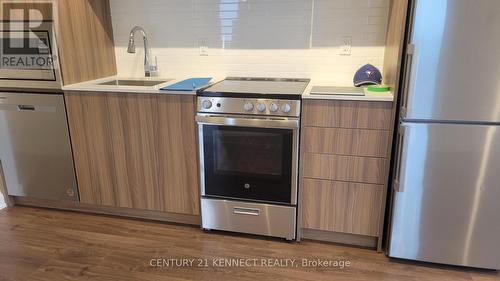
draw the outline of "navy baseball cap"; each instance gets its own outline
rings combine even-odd
[[[365,64],[367,65],[362,66],[356,73],[353,80],[354,84],[354,86],[358,87],[366,85],[380,85],[382,81],[382,76],[380,71],[374,66],[370,64]]]

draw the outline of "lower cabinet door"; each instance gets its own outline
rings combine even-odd
[[[160,95],[158,102],[159,107],[158,114],[158,131],[159,139],[157,152],[159,169],[158,175],[159,179],[159,187],[162,193],[162,201],[164,205],[164,211],[176,213],[199,215],[199,208],[198,161],[197,152],[197,144],[195,116],[195,97],[190,95]]]
[[[156,149],[156,134],[157,114],[156,99],[154,95],[140,94],[73,92],[67,92],[65,96],[80,197],[81,203],[162,211],[163,205],[158,187]]]
[[[301,185],[302,201],[302,227],[312,229],[328,231],[339,232],[370,236],[378,236],[382,197],[383,193],[383,185],[378,185],[342,182],[304,178]]]
[[[65,96],[81,203],[197,215],[199,212],[198,171],[194,96],[141,94],[75,92],[65,92]]]

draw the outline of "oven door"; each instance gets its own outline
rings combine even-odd
[[[297,201],[298,134],[299,128],[299,118],[272,118],[246,117],[230,115],[219,116],[221,115],[198,114],[196,118],[199,126],[199,142],[201,189],[202,196],[221,198],[228,198],[261,202],[268,202],[295,205]]]

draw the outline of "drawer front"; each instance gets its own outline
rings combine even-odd
[[[206,229],[213,229],[262,235],[285,238],[291,240],[296,238],[296,208],[292,207],[264,204],[250,203],[227,200],[201,198],[202,218],[202,227]]]
[[[374,130],[356,129],[307,127],[302,130],[303,138],[303,152],[325,154],[332,154],[375,157],[386,157],[387,149],[390,136],[389,131]]]
[[[386,159],[380,158],[358,157],[354,156],[332,155],[322,154],[304,153],[302,161],[302,177],[309,178],[322,179],[343,181],[376,184],[385,184],[385,170],[388,163]]]
[[[371,236],[379,236],[379,226],[383,189],[382,185],[361,184],[310,179],[303,179],[301,184],[302,192],[302,207],[301,211],[302,219],[302,227],[312,229],[348,233]]]
[[[384,130],[389,130],[395,123],[391,120],[392,102],[371,102],[349,101],[321,100],[305,100],[303,104],[302,122],[303,126],[322,127],[347,128],[373,129]]]

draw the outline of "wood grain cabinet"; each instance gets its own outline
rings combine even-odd
[[[56,25],[57,29],[61,69],[64,86],[65,85],[116,75],[116,66],[113,33],[111,19],[111,13],[109,0],[58,0],[57,10],[59,14]]]
[[[194,120],[194,96],[189,96],[119,93],[66,92],[65,95],[81,203],[120,207],[196,215],[199,214],[195,125]]]
[[[322,237],[331,236],[330,240],[336,241],[335,235],[343,237],[339,242],[356,243],[373,247],[381,234],[381,219],[389,166],[388,151],[390,144],[392,123],[392,102],[382,102],[319,100],[304,100],[303,105],[303,117],[302,121],[300,171],[301,217],[301,227],[305,229],[304,233],[320,233]],[[346,235],[356,235],[366,238],[351,237],[346,239]]]
[[[348,182],[321,180],[304,178],[302,181],[302,186],[307,192],[303,193],[302,203],[308,207],[304,208],[303,217],[303,227],[306,228],[373,236],[378,236],[378,227],[380,216],[380,203],[382,200],[383,186]]]
[[[316,100],[305,101],[303,112],[302,122],[304,126],[309,127],[343,128],[356,129],[387,130],[392,126],[391,113],[392,103],[382,102],[350,101],[330,100],[326,101]]]
[[[54,20],[57,40],[63,84],[67,85],[114,75],[116,74],[116,65],[114,49],[114,43],[109,0],[46,0],[42,1],[34,0],[0,0],[0,14],[4,20],[27,20],[29,15],[31,20]],[[24,13],[14,13],[15,18],[11,18],[10,9],[22,9]],[[37,10],[40,13],[30,13],[30,9]]]
[[[182,95],[160,95],[158,98],[158,132],[159,136],[157,153],[159,161],[159,187],[162,191],[163,195],[163,211],[178,213],[192,214],[199,215],[199,197],[198,174],[197,149],[196,124],[194,119],[195,113],[195,97]]]
[[[318,100],[305,100],[303,106],[301,136],[300,185],[302,237],[368,246],[377,246],[377,250],[382,250],[382,236],[391,152],[391,142],[394,132],[394,121],[396,117],[396,102],[384,102]],[[391,87],[396,101],[398,95],[402,60],[403,56],[408,0],[391,1],[385,49],[383,72],[383,82]]]

